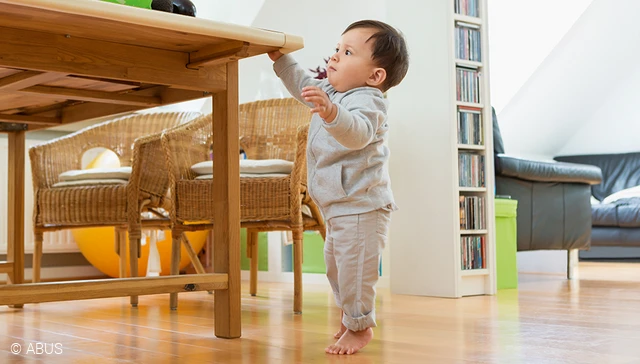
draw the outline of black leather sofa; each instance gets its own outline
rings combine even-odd
[[[589,165],[549,161],[536,161],[508,156],[505,151],[496,115],[494,109],[493,117],[494,153],[496,184],[496,195],[507,195],[518,201],[517,214],[517,251],[544,250],[589,250],[591,238],[591,187],[600,183],[602,179],[601,168]]]
[[[592,186],[591,193],[599,201],[591,205],[592,225],[591,242],[592,246],[609,247],[640,247],[640,193],[629,189],[640,185],[640,153],[610,154],[578,155],[557,156],[555,160],[566,162],[581,163],[596,166],[602,170],[603,180],[601,184]],[[620,198],[613,198],[618,194]]]

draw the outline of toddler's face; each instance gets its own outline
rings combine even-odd
[[[344,92],[359,87],[371,85],[369,81],[377,67],[372,59],[372,46],[373,40],[367,41],[374,33],[375,29],[357,28],[349,31],[342,35],[339,43],[334,54],[329,61],[327,67],[327,76],[330,84],[339,92]]]

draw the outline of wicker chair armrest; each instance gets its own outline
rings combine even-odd
[[[309,127],[309,125],[305,125],[298,128],[297,134],[296,151],[294,161],[294,165],[292,171],[292,179],[297,181],[305,187],[307,183],[307,159],[306,155],[307,149],[307,142]]]
[[[81,168],[82,154],[82,147],[84,139],[82,134],[73,134],[34,146],[29,149],[29,156],[31,165],[33,185],[34,189],[49,188],[59,181],[59,175],[66,171]]]
[[[296,149],[293,168],[291,174],[291,193],[290,197],[291,213],[291,217],[292,221],[297,223],[302,224],[301,206],[304,192],[306,192],[307,180],[307,160],[306,156],[307,142],[309,128],[309,124],[298,127],[296,138]]]
[[[155,206],[159,206],[166,195],[169,185],[169,178],[165,160],[162,149],[161,140],[162,132],[136,139],[134,146],[132,166],[132,172],[129,183],[130,188],[138,193],[137,201],[142,198],[151,199],[151,203]]]
[[[196,175],[191,169],[194,164],[205,161],[209,159],[210,146],[212,138],[212,116],[211,114],[202,116],[184,124],[168,130],[162,133],[161,140],[161,145],[166,164],[165,171],[168,167],[170,184],[173,187],[178,181],[195,179]]]

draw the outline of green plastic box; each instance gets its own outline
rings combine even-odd
[[[303,262],[302,269],[303,273],[326,274],[326,267],[324,259],[324,241],[321,235],[315,231],[304,231],[303,256]],[[283,246],[282,259],[282,270],[288,272],[292,272],[292,245]],[[380,261],[379,268],[379,275],[382,276],[382,261]]]
[[[326,268],[324,258],[324,241],[321,235],[314,231],[305,231],[303,237],[304,241],[303,246],[303,265],[302,267],[303,273],[326,274]],[[258,271],[268,271],[268,242],[267,233],[258,233]],[[282,247],[282,272],[293,272],[292,259],[292,253],[293,245],[286,245]],[[250,260],[246,254],[246,228],[241,229],[241,270],[250,270]],[[379,273],[382,276],[382,265],[380,262]]]
[[[151,9],[151,6],[152,0],[101,0],[107,2],[108,2],[137,7],[148,9]]]
[[[267,233],[262,232],[258,234],[258,271],[268,271],[268,250]],[[250,270],[250,260],[247,256],[247,234],[246,229],[242,228],[241,231],[241,270]]]
[[[326,271],[324,259],[324,242],[321,235],[314,231],[305,231],[303,237],[303,260],[302,269],[303,273],[313,273],[324,274]],[[292,272],[293,268],[292,261],[293,245],[287,245],[282,247],[282,272]]]
[[[324,274],[326,271],[326,267],[324,259],[324,241],[321,235],[315,232],[304,232],[303,267],[303,273],[313,273]]]
[[[314,232],[304,232],[303,265],[303,273],[325,273],[325,266],[323,252],[324,242],[321,236]],[[268,271],[268,240],[267,233],[258,233],[258,271]],[[246,254],[247,249],[246,238],[246,229],[242,228],[241,231],[241,270],[250,270],[250,260]],[[292,251],[293,245],[287,245],[282,247],[282,268],[284,272],[292,272]]]
[[[497,289],[512,289],[517,288],[518,284],[517,261],[516,255],[517,251],[517,200],[497,198],[495,200],[496,238],[496,253]]]

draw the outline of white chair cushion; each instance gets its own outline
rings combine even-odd
[[[260,174],[255,174],[241,173],[240,176],[242,178],[246,177],[251,178],[270,178],[287,177],[291,174],[278,173]],[[210,174],[203,174],[205,175],[200,175],[195,178],[197,180],[212,179],[214,175]]]
[[[267,174],[278,173],[291,174],[294,163],[289,161],[279,159],[257,160],[244,159],[240,161],[240,173],[249,174]]]
[[[83,186],[94,185],[98,185],[121,184],[127,184],[129,181],[122,179],[87,179],[85,180],[78,180],[59,182],[53,185],[54,188],[61,187]]]
[[[205,162],[200,162],[195,164],[191,166],[191,170],[196,174],[198,175],[202,175],[211,174],[213,166],[212,161],[203,161]]]
[[[268,174],[279,173],[290,174],[293,167],[293,162],[279,159],[258,160],[242,159],[240,162],[240,174]],[[198,175],[206,175],[212,173],[213,163],[212,161],[204,161],[191,166],[191,170]]]
[[[120,167],[118,168],[95,168],[83,170],[72,170],[64,172],[59,175],[59,179],[61,182],[65,182],[83,180],[83,181],[90,180],[129,180],[131,173],[131,167]]]

